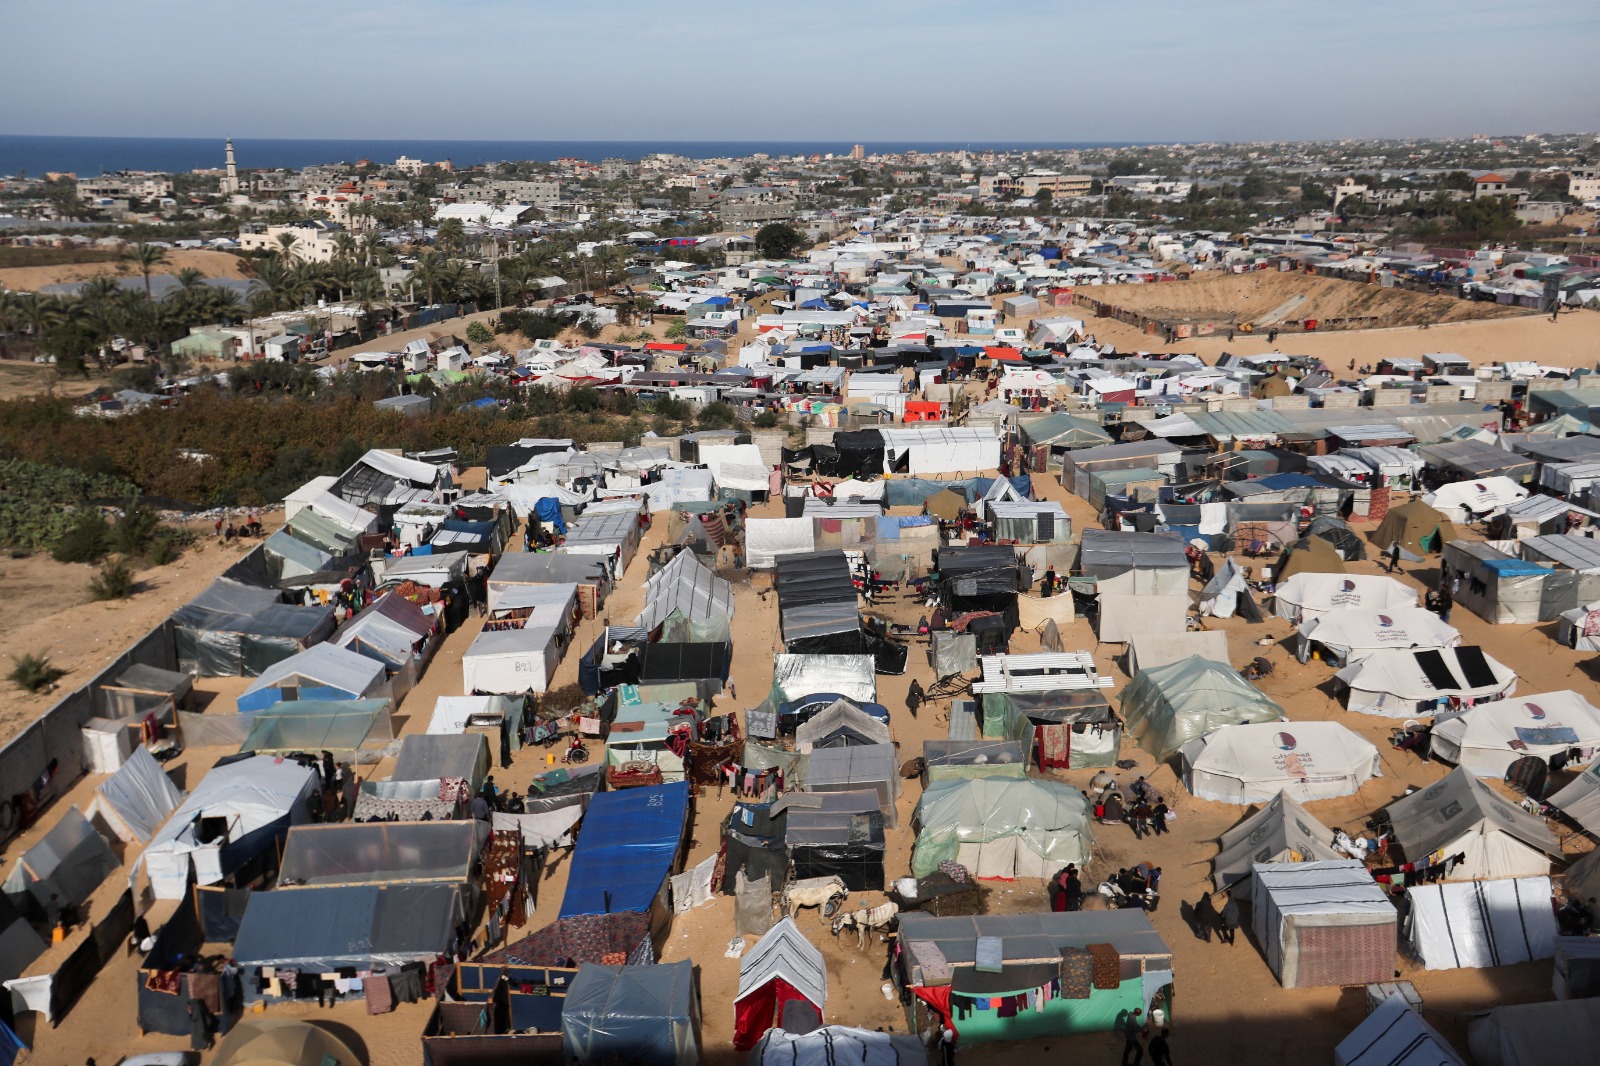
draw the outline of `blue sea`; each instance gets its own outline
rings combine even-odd
[[[390,164],[402,155],[434,162],[448,159],[460,167],[500,161],[546,161],[569,157],[597,161],[606,158],[640,159],[654,153],[673,153],[691,158],[742,157],[763,152],[773,155],[850,153],[852,141],[519,141],[234,139],[236,158],[240,168],[302,168],[309,165],[368,160]],[[0,175],[72,172],[84,178],[126,169],[174,172],[223,166],[224,138],[63,137],[0,135]],[[869,154],[908,151],[1065,149],[1121,146],[1107,143],[1059,143],[927,141],[923,142],[863,142]]]

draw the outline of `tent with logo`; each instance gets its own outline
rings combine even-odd
[[[1479,704],[1459,714],[1441,718],[1433,728],[1430,752],[1445,762],[1456,763],[1483,777],[1502,778],[1514,762],[1528,756],[1548,760],[1551,756],[1577,749],[1583,754],[1567,766],[1576,770],[1589,762],[1600,747],[1600,710],[1574,690],[1559,690]]]
[[[1081,791],[1071,785],[1042,779],[990,777],[929,783],[915,809],[919,828],[911,863],[914,876],[927,877],[945,860],[955,860],[980,878],[1047,878],[1069,863],[1087,863],[1092,841],[1088,803]]]
[[[1338,671],[1336,678],[1346,689],[1346,708],[1355,712],[1398,718],[1433,715],[1461,703],[1505,698],[1516,690],[1517,676],[1511,669],[1486,654],[1476,645],[1420,651],[1403,647],[1377,651]]]
[[[1395,966],[1398,912],[1361,861],[1350,859],[1254,866],[1252,884],[1252,907],[1255,938],[1264,951],[1269,966],[1284,988],[1363,984],[1391,980]]]
[[[1309,659],[1313,648],[1320,649],[1325,658],[1340,666],[1351,664],[1375,652],[1387,649],[1440,650],[1456,647],[1460,642],[1460,632],[1423,608],[1412,606],[1391,609],[1351,608],[1336,610],[1298,625],[1297,657],[1304,663]]]
[[[1450,1045],[1401,995],[1396,994],[1388,997],[1334,1048],[1334,1066],[1464,1066],[1463,1061]]]
[[[1409,908],[1404,936],[1409,953],[1430,970],[1502,966],[1553,957],[1558,924],[1551,903],[1553,891],[1549,876],[1407,885]]]
[[[1218,854],[1213,861],[1212,882],[1217,891],[1226,891],[1249,882],[1256,864],[1276,864],[1337,860],[1347,857],[1331,846],[1332,832],[1283,791],[1264,806],[1221,835]]]
[[[1178,662],[1142,670],[1120,695],[1125,728],[1141,747],[1163,761],[1193,740],[1225,725],[1273,722],[1285,716],[1283,709],[1243,678],[1233,667],[1196,656]]]
[[[1401,559],[1413,562],[1420,561],[1428,555],[1442,551],[1444,544],[1454,540],[1456,535],[1453,524],[1446,516],[1420,499],[1389,510],[1370,538],[1380,554],[1387,555],[1394,544],[1399,543]]]
[[[1562,856],[1561,846],[1544,821],[1530,814],[1497,793],[1465,767],[1459,767],[1444,779],[1392,802],[1387,809],[1396,842],[1408,862],[1423,862],[1438,852],[1448,858],[1462,856],[1463,860],[1447,868],[1448,880],[1543,876],[1549,873],[1551,860]]]
[[[1332,611],[1349,608],[1387,610],[1417,606],[1417,592],[1394,578],[1380,575],[1302,572],[1281,579],[1274,590],[1274,614],[1296,624],[1306,622]]]
[[[1508,477],[1494,476],[1482,479],[1456,481],[1445,484],[1422,497],[1422,501],[1444,515],[1463,520],[1490,517],[1504,511],[1506,507],[1528,496],[1530,490]]]
[[[748,1052],[768,1029],[775,1028],[804,1033],[821,1026],[828,992],[827,969],[822,952],[805,937],[792,918],[784,917],[754,943],[740,960],[739,988],[734,1000],[735,1021],[734,1049]]]
[[[1302,802],[1352,794],[1380,771],[1380,754],[1374,745],[1336,722],[1300,721],[1224,726],[1186,744],[1181,751],[1183,779],[1190,792],[1199,798],[1242,804],[1265,802],[1283,792]]]

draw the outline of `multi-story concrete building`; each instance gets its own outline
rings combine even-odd
[[[279,235],[290,234],[295,238],[287,253],[293,258],[305,262],[332,262],[338,253],[335,236],[345,230],[339,224],[328,220],[306,220],[287,224],[242,230],[239,235],[239,244],[242,251],[282,252],[284,245]]]
[[[77,196],[82,200],[101,199],[124,199],[141,200],[156,199],[172,196],[173,182],[165,175],[148,172],[122,171],[93,178],[79,178],[76,183]]]

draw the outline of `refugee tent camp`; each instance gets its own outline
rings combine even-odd
[[[1191,741],[1225,725],[1272,722],[1284,717],[1284,710],[1247,681],[1231,666],[1194,656],[1187,659],[1141,671],[1121,694],[1122,713],[1126,727],[1140,747],[1164,761]]]
[[[1140,533],[1087,529],[1083,532],[1078,563],[1085,577],[1093,577],[1099,604],[1099,638],[1106,642],[1124,642],[1136,633],[1185,633],[1187,626],[1189,568],[1182,538],[1176,534]]]
[[[1425,862],[1437,852],[1449,859],[1462,858],[1446,866],[1447,880],[1546,876],[1549,872],[1551,858],[1562,856],[1560,844],[1542,820],[1513,805],[1462,766],[1435,784],[1393,801],[1387,809],[1396,842],[1409,862]]]
[[[1301,801],[1331,798],[1356,792],[1368,780],[1380,772],[1380,755],[1372,744],[1338,723],[1311,721],[1223,726],[1187,743],[1181,748],[1184,783],[1196,797],[1241,804],[1266,802],[1281,792]]]
[[[1471,1020],[1468,1029],[1468,1047],[1477,1066],[1544,1066],[1553,1063],[1585,1061],[1600,1044],[1600,999],[1578,999],[1496,1006]]]
[[[1249,883],[1257,864],[1283,865],[1293,861],[1310,862],[1341,859],[1347,857],[1331,846],[1332,832],[1285,793],[1281,792],[1264,806],[1219,837],[1220,852],[1213,861],[1212,882],[1217,891],[1224,892]],[[1240,887],[1241,894],[1249,891],[1248,887]]]
[[[277,662],[325,640],[334,630],[334,613],[331,608],[293,606],[282,603],[278,591],[248,586],[219,577],[199,596],[171,614],[180,669],[206,677],[253,676]]]
[[[1577,749],[1581,754],[1567,765],[1574,770],[1586,765],[1600,745],[1600,710],[1574,690],[1560,690],[1478,704],[1458,714],[1441,718],[1434,724],[1430,752],[1445,762],[1457,764],[1482,777],[1502,778],[1515,761],[1528,756],[1548,760],[1551,756]]]
[[[1361,861],[1350,859],[1282,864],[1258,864],[1254,866],[1251,894],[1255,937],[1264,949],[1269,966],[1285,988],[1362,984],[1390,979],[1394,971],[1398,912]]]
[[[1375,652],[1387,649],[1438,650],[1453,648],[1460,643],[1460,633],[1431,612],[1419,607],[1411,606],[1388,609],[1362,608],[1341,608],[1298,624],[1297,656],[1302,663],[1310,660],[1314,648],[1337,666],[1347,666]]]
[[[632,912],[648,916],[651,938],[663,935],[670,913],[665,896],[669,875],[676,870],[688,820],[689,792],[687,784],[679,783],[599,793],[591,799],[582,830],[569,864],[567,888],[558,913],[561,919]]]
[[[1397,718],[1436,714],[1455,707],[1508,697],[1516,689],[1517,678],[1510,668],[1483,653],[1478,646],[1459,646],[1452,648],[1421,650],[1394,648],[1375,651],[1337,672],[1336,677],[1346,689],[1346,706],[1350,711]]]
[[[749,948],[740,961],[738,992],[734,999],[735,1024],[733,1045],[737,1051],[749,1051],[770,1028],[785,1029],[803,1033],[821,1027],[828,989],[826,964],[823,955],[801,932],[792,918],[784,916]]]
[[[787,846],[795,880],[838,876],[852,893],[882,889],[884,885],[885,821],[877,791],[806,793],[787,793],[769,808],[774,816],[784,815],[784,842]]]
[[[199,884],[214,884],[250,860],[295,825],[310,821],[307,799],[319,780],[316,772],[296,762],[257,756],[212,768],[153,836],[139,859],[157,899],[181,899],[191,878]]]
[[[1422,1018],[1401,995],[1395,994],[1388,997],[1336,1046],[1334,1053],[1335,1066],[1464,1066],[1461,1059],[1447,1041]]]
[[[290,656],[264,669],[239,697],[237,702],[240,712],[258,711],[285,701],[333,701],[354,700],[369,696],[383,696],[386,671],[382,662],[328,643],[321,643]]]
[[[1503,878],[1470,882],[1407,885],[1409,905],[1405,933],[1408,952],[1429,970],[1493,967],[1553,957],[1557,930],[1549,876]]]
[[[416,604],[393,591],[380,596],[340,627],[329,639],[329,643],[377,660],[393,672],[401,672],[426,654],[430,637],[440,628],[438,612],[426,612]]]
[[[1362,608],[1387,611],[1417,605],[1417,592],[1393,578],[1379,575],[1302,572],[1280,582],[1274,590],[1274,614],[1296,624],[1307,622],[1336,610]]]
[[[399,968],[409,963],[428,963],[447,951],[465,914],[461,885],[395,883],[285,889],[250,893],[234,944],[233,957],[242,967],[330,972],[344,966],[367,971],[382,967]]]
[[[583,963],[568,989],[561,1013],[563,1052],[568,1061],[590,1066],[623,1061],[640,1066],[695,1066],[699,1061],[700,1004],[693,963],[688,959],[645,966],[623,966]]]
[[[574,584],[524,585],[502,592],[492,610],[507,616],[484,630],[466,651],[461,662],[465,691],[508,694],[546,691],[571,639],[578,586]]]
[[[1087,863],[1092,837],[1087,800],[1077,788],[1054,781],[994,777],[930,782],[915,810],[919,829],[912,856],[912,873],[921,878],[934,872],[942,861],[955,860],[981,878],[1047,878],[1069,863]]]
[[[1370,538],[1381,554],[1387,555],[1394,544],[1399,543],[1401,559],[1412,562],[1420,561],[1429,554],[1440,552],[1445,544],[1455,539],[1454,526],[1446,516],[1420,499],[1415,499],[1408,503],[1389,510]]]

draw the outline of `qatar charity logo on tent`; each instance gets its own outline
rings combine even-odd
[[[1538,705],[1533,703],[1526,703],[1525,708],[1530,717],[1536,720],[1543,720],[1546,716],[1544,709]]]
[[[1297,742],[1294,736],[1286,732],[1280,732],[1276,734],[1275,739],[1279,749],[1286,752],[1295,750],[1297,746]]]
[[[1342,590],[1345,592],[1354,592],[1356,589],[1356,583],[1351,579],[1347,578],[1342,581]]]
[[[1391,617],[1382,614],[1376,615],[1376,621],[1380,628],[1388,629],[1392,627],[1394,623]]]

